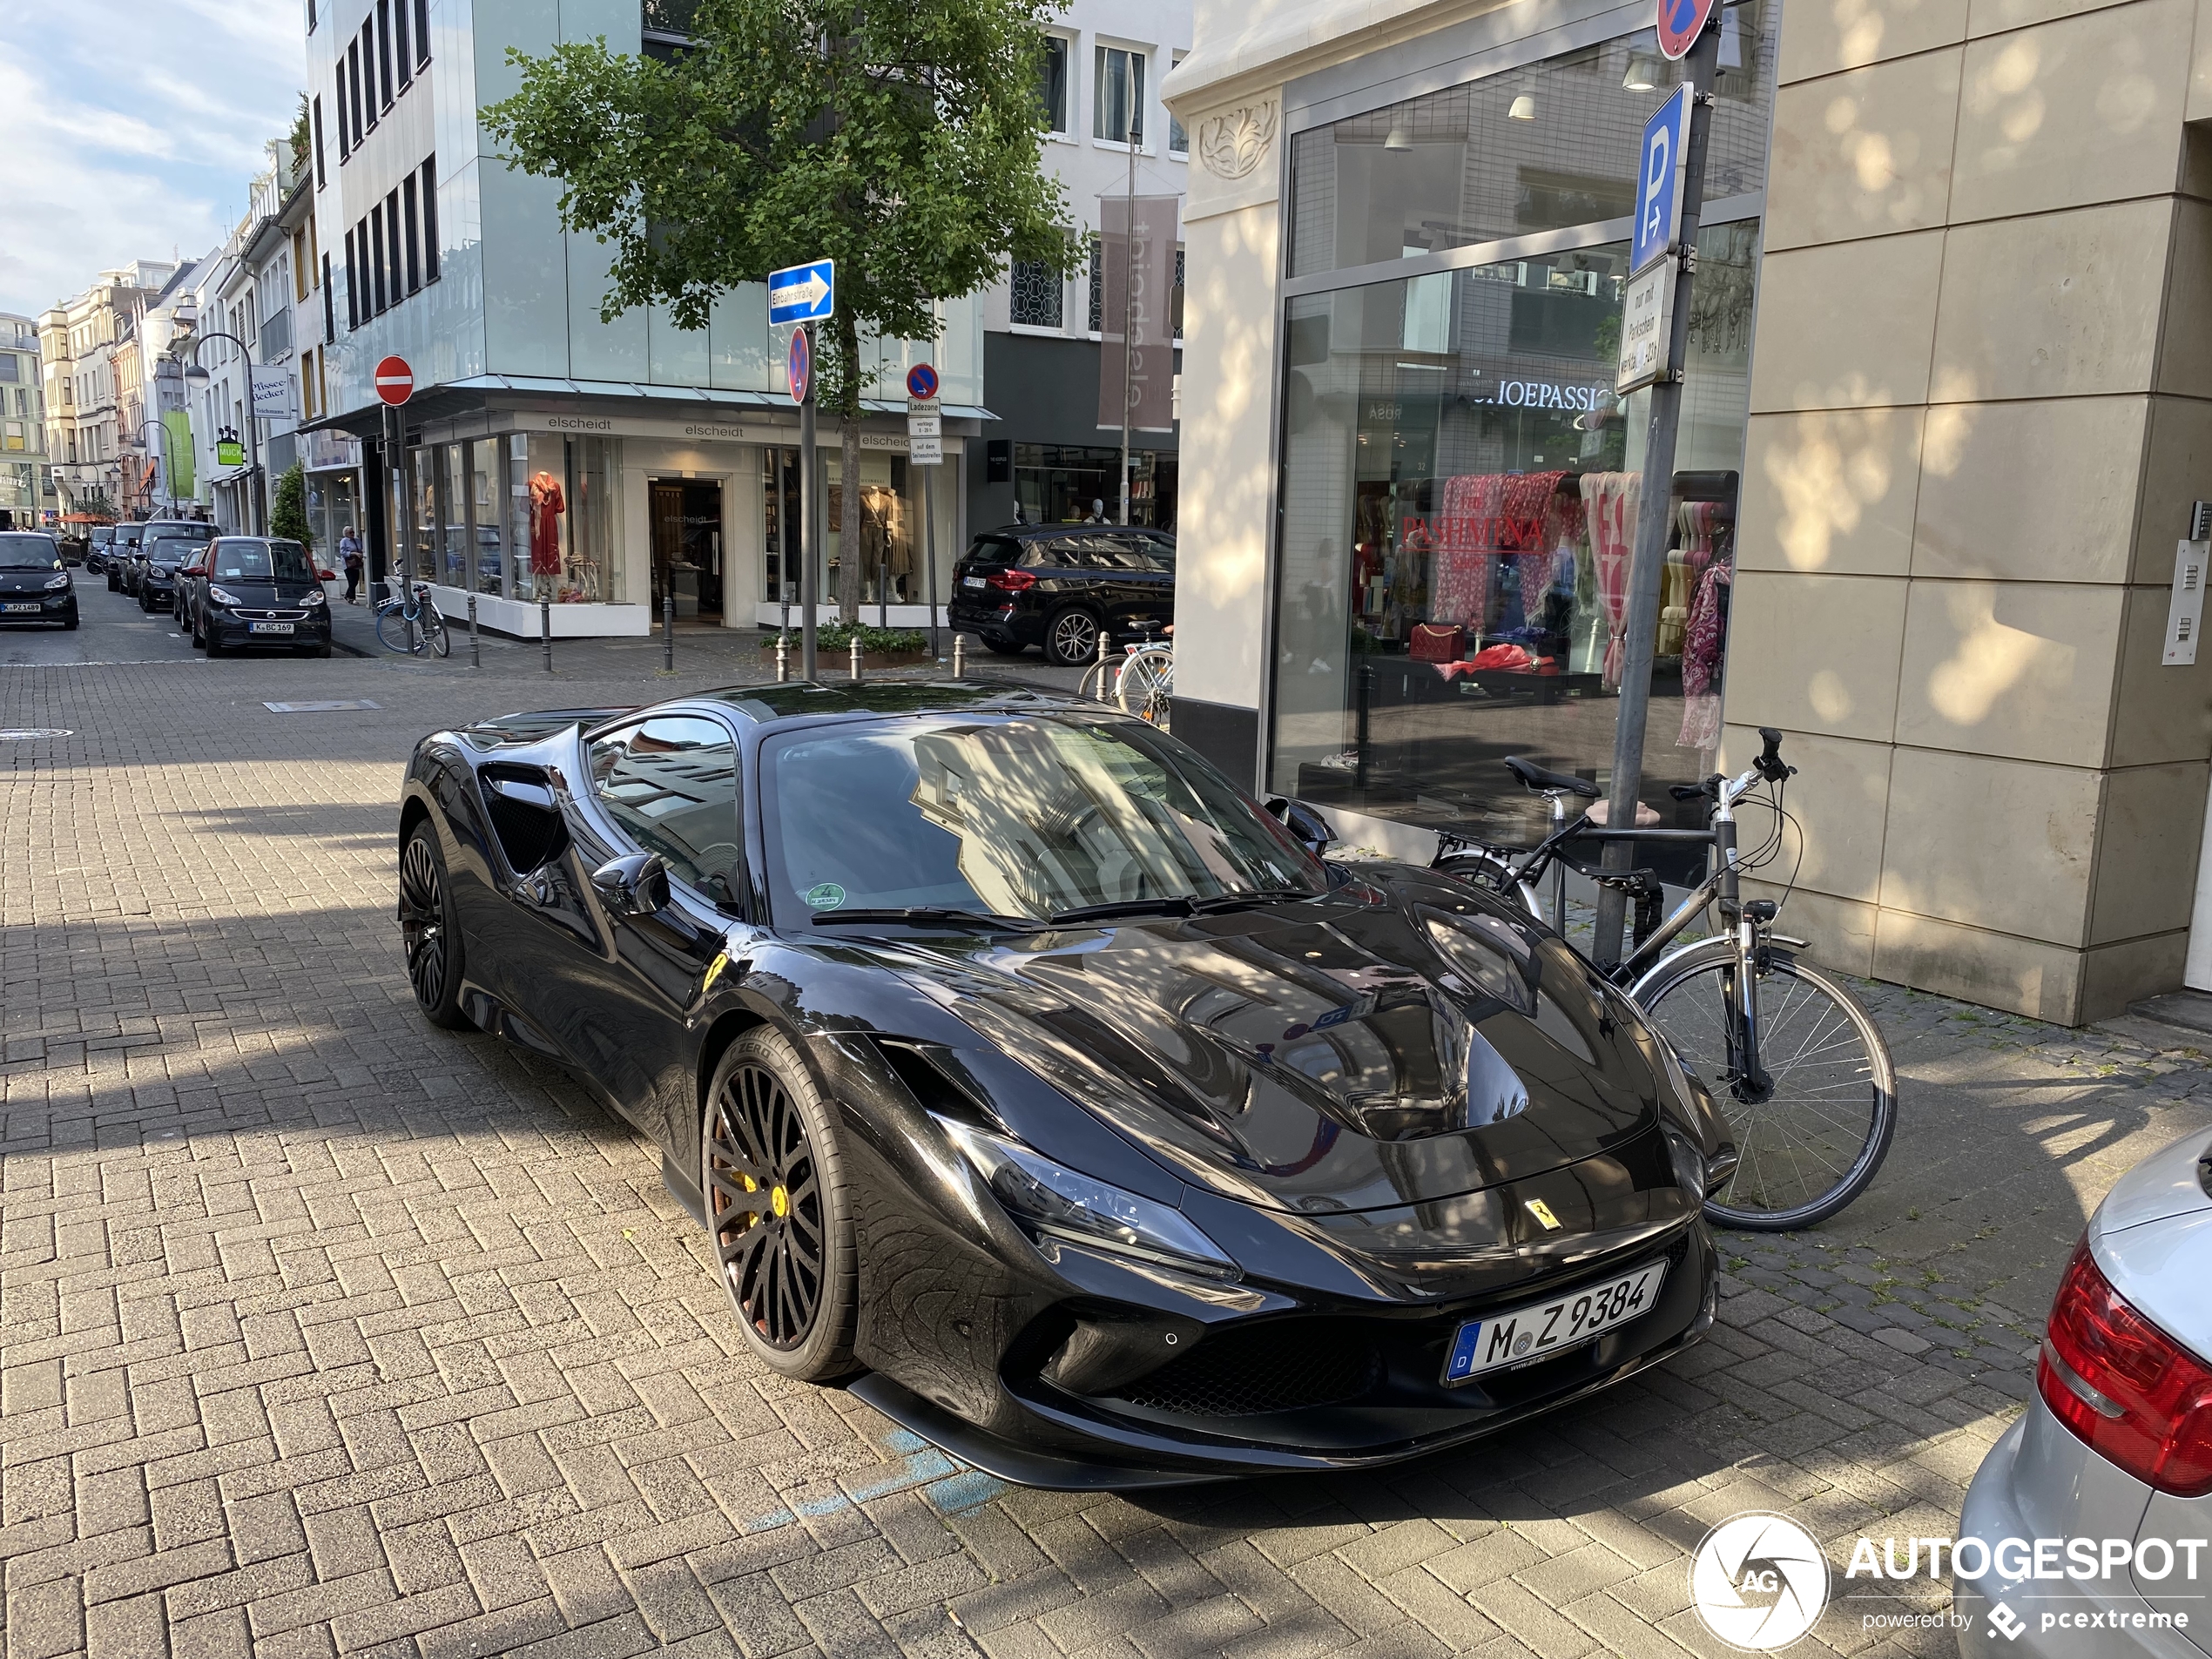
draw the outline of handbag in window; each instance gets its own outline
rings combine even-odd
[[[1465,630],[1460,624],[1416,623],[1413,628],[1408,653],[1411,659],[1426,662],[1442,662],[1458,659],[1464,652]]]

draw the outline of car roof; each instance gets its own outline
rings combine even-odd
[[[1039,525],[1018,524],[978,532],[975,539],[1005,539],[1028,541],[1094,535],[1103,531],[1135,533],[1155,536],[1172,542],[1174,532],[1144,526],[1114,524],[1057,523]]]
[[[1103,706],[1052,691],[1008,681],[902,681],[887,679],[854,683],[792,682],[730,688],[689,696],[640,712],[649,714],[705,706],[738,715],[759,725],[855,716],[1096,709]]]

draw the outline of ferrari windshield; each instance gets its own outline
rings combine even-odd
[[[1229,898],[1242,893],[1318,894],[1328,886],[1324,867],[1290,834],[1197,757],[1140,723],[1092,715],[928,715],[819,728],[771,739],[763,748],[764,830],[779,921],[804,925],[809,913],[933,907],[1042,921],[1087,907]]]

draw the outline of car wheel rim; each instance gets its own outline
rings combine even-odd
[[[1063,658],[1073,661],[1089,660],[1096,652],[1096,627],[1089,617],[1080,613],[1075,613],[1062,618],[1055,630],[1057,648]]]
[[[427,840],[419,836],[410,840],[403,860],[401,886],[401,915],[408,976],[419,1002],[426,1008],[437,1008],[446,991],[447,972],[445,930],[440,874]]]
[[[815,1154],[803,1115],[779,1077],[765,1067],[747,1064],[732,1072],[716,1102],[706,1161],[711,1228],[727,1289],[742,1316],[762,1341],[780,1352],[802,1346],[815,1324],[824,1282],[825,1222]]]

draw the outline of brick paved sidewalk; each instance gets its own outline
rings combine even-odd
[[[6,1655],[736,1653],[1063,1656],[1718,1653],[1687,1608],[1685,1554],[1715,1521],[1747,1507],[1781,1509],[1846,1547],[1858,1531],[1947,1534],[1971,1472],[2024,1398],[2038,1317],[2087,1209],[2120,1170],[2171,1135],[2212,1123],[2201,1057],[2031,1028],[1932,999],[1875,993],[1907,1082],[1898,1147],[1874,1191],[1829,1227],[1782,1241],[1730,1238],[1722,1324],[1706,1345],[1595,1401],[1502,1440],[1374,1475],[1249,1482],[1130,1499],[1016,1491],[948,1462],[844,1393],[781,1383],[743,1355],[695,1230],[661,1189],[654,1152],[559,1077],[482,1038],[435,1032],[415,1017],[396,956],[392,807],[404,753],[430,725],[530,704],[642,700],[689,683],[611,658],[597,678],[332,659],[0,670],[0,726],[67,728],[66,738],[0,745],[7,809],[0,864],[0,1514]],[[1861,1612],[1946,1602],[1925,1585],[1900,1602],[1844,1602],[1803,1651],[1950,1652],[1947,1634],[1864,1635]],[[264,700],[370,698],[372,711],[275,716]]]

